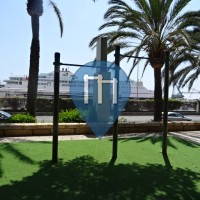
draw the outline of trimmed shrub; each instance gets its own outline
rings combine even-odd
[[[175,110],[179,110],[182,105],[183,105],[183,102],[179,100],[175,99],[169,99],[168,102],[168,110],[171,111]]]
[[[38,98],[37,101],[37,111],[42,112],[53,112],[53,98]],[[59,98],[59,111],[65,110],[74,109],[75,107],[71,98],[63,99],[65,98]]]
[[[152,99],[141,100],[129,99],[125,107],[125,111],[128,112],[144,112],[148,111],[149,112],[153,112],[154,110],[154,100]],[[15,112],[19,110],[26,110],[26,98],[11,97],[9,98],[0,98],[0,108],[1,110],[5,110]],[[196,102],[192,101],[186,101],[174,99],[169,99],[169,105],[168,107],[170,111],[175,110],[180,110],[180,109],[185,111],[192,110],[196,110]],[[37,112],[53,112],[53,99],[51,98],[38,98],[37,101]],[[76,108],[71,98],[59,98],[59,111],[66,110],[74,109]],[[79,97],[78,99],[77,97],[76,102],[81,101],[82,101]]]
[[[76,108],[71,98],[66,98],[68,99],[63,98],[59,98],[59,109],[60,111],[65,110],[72,110]]]
[[[2,107],[7,108],[11,110],[17,111],[18,110],[23,110],[25,107],[25,101],[27,101],[23,98],[15,97],[5,97],[7,98],[2,98]]]
[[[133,112],[142,111],[149,111],[153,112],[154,110],[154,100],[152,99],[148,100],[149,99],[145,100],[129,100],[125,108],[125,111]],[[169,111],[177,110],[181,109],[179,108],[185,103],[181,101],[176,99],[169,99],[168,102],[168,107]],[[164,101],[163,99],[162,105],[164,105]]]
[[[61,111],[59,114],[59,122],[62,122],[60,123],[65,122],[63,123],[70,122],[84,122],[84,121],[78,110],[79,109],[69,109],[71,110]]]
[[[8,121],[10,123],[34,123],[36,122],[36,118],[27,113],[28,114],[16,114],[11,117]]]
[[[154,107],[154,100],[138,100],[130,99],[127,103],[125,107],[125,111],[128,112],[133,112],[148,111],[153,111]]]
[[[38,98],[37,101],[37,111],[42,112],[52,112],[53,110],[53,99],[49,98],[50,99],[46,98]]]

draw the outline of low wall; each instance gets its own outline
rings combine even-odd
[[[6,124],[0,124],[0,137],[24,136],[39,136],[52,135],[53,131],[53,124],[51,123],[41,123],[19,124],[10,123],[10,124],[4,123]],[[160,122],[150,122],[146,123],[119,123],[118,128],[120,134],[133,133],[155,132],[162,132],[163,128],[163,124]],[[59,134],[62,135],[73,135],[88,134],[92,134],[92,132],[88,126],[84,123],[60,123],[59,126]],[[171,131],[191,131],[200,130],[200,122],[168,122],[168,130]],[[107,134],[112,134],[112,127],[108,132]]]

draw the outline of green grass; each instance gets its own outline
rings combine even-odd
[[[48,199],[49,200],[83,200],[87,199],[104,200],[111,200],[153,199],[165,199],[169,200],[174,199],[199,199],[200,195],[200,146],[172,138],[168,142],[168,158],[163,158],[161,151],[161,139],[157,137],[144,138],[120,139],[118,147],[118,158],[114,164],[111,162],[112,141],[108,139],[96,140],[63,141],[59,143],[59,163],[55,165],[51,165],[51,153],[52,147],[50,142],[32,142],[0,144],[0,199],[13,200],[29,199],[38,200]]]

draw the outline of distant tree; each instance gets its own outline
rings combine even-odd
[[[27,3],[27,11],[28,13],[31,17],[32,35],[32,39],[30,56],[29,77],[28,84],[27,105],[27,111],[33,116],[35,116],[36,112],[37,94],[38,80],[39,66],[40,48],[39,27],[39,17],[42,16],[43,12],[43,1],[41,0],[28,0]],[[61,16],[60,11],[56,5],[53,1],[49,1],[49,4],[53,7],[54,11],[58,18],[61,33],[61,37],[62,37],[63,31],[63,24]]]
[[[133,0],[132,2],[136,4],[136,9],[128,4],[123,0],[110,0],[109,3],[112,6],[105,12],[104,19],[107,21],[98,30],[109,29],[108,32],[100,34],[91,40],[89,47],[94,47],[97,40],[101,37],[108,37],[108,54],[114,51],[116,45],[120,45],[123,55],[132,56],[138,56],[145,55],[150,58],[144,63],[144,71],[149,63],[154,71],[154,121],[161,121],[162,103],[162,96],[161,73],[162,68],[164,65],[164,60],[165,50],[170,51],[170,67],[173,67],[174,69],[186,61],[193,64],[193,68],[198,63],[195,63],[196,58],[192,48],[196,48],[196,38],[192,31],[197,27],[199,27],[200,14],[199,10],[195,12],[191,11],[184,13],[181,12],[191,0]],[[131,73],[134,68],[142,59],[135,58],[133,62],[133,66],[130,72]]]

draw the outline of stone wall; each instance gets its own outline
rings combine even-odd
[[[9,124],[5,123],[7,124],[0,124],[0,137],[24,136],[33,136],[52,135],[53,131],[53,124],[51,123],[44,123],[16,124]],[[150,122],[146,123],[119,123],[118,127],[119,133],[119,134],[136,133],[162,132],[163,128],[163,126],[162,122]],[[82,123],[60,123],[59,126],[59,134],[62,135],[73,135],[92,134],[92,132],[87,125],[88,124]],[[168,131],[191,131],[200,130],[200,122],[168,122]],[[111,128],[107,134],[112,134],[112,128]]]

